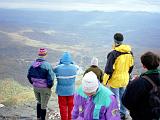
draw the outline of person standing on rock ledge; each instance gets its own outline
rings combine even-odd
[[[91,61],[91,65],[84,73],[84,75],[87,73],[91,71],[95,73],[96,74],[98,79],[100,82],[101,84],[103,80],[103,71],[99,68],[98,63],[98,58],[94,57],[93,57]]]
[[[78,70],[79,70],[79,67],[75,64],[74,63],[71,55],[70,52],[64,52],[60,58],[59,64],[54,68],[54,73],[56,74],[57,82],[56,89],[56,93],[58,96],[58,102],[60,111],[61,119],[62,120],[71,120],[71,113],[73,106],[73,100],[75,89],[75,82]]]
[[[122,103],[121,104],[121,99],[127,85],[128,85],[129,81],[130,74],[132,71],[134,64],[134,59],[133,54],[131,50],[131,46],[129,45],[123,44],[123,38],[124,40],[123,34],[119,33],[115,33],[117,34],[114,34],[114,42],[112,51],[107,55],[107,60],[104,72],[103,80],[103,84],[109,86],[112,91],[116,96],[118,102],[121,118],[123,120],[124,120],[129,117],[126,109]]]
[[[77,90],[75,93],[74,98],[74,106],[72,112],[72,120],[121,120],[120,117],[120,115],[118,107],[118,103],[115,96],[111,91],[110,89],[106,87],[101,84],[100,83],[95,73],[91,71],[87,73],[86,73],[82,79],[82,84]]]
[[[46,114],[46,110],[49,99],[51,95],[51,89],[53,85],[54,75],[54,73],[51,64],[46,61],[45,58],[47,54],[47,49],[45,48],[40,48],[38,54],[38,59],[36,59],[30,67],[28,71],[28,73],[27,77],[30,83],[33,85],[35,96],[37,100],[37,120],[45,120]]]
[[[140,75],[140,76],[136,78],[131,82],[130,82],[125,91],[122,97],[122,102],[126,108],[130,111],[130,114],[133,120],[160,120],[160,71],[159,67],[160,61],[160,57],[159,55],[149,51],[145,53],[140,57],[140,58],[143,68],[146,71]]]

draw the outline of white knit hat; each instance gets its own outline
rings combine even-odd
[[[94,57],[93,57],[91,61],[91,65],[99,66],[98,65],[98,58]]]
[[[95,73],[91,71],[87,73],[86,73],[82,79],[82,87],[83,91],[87,93],[91,93],[96,91],[99,85],[97,77]]]

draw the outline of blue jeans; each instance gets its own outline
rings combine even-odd
[[[125,89],[125,87],[118,88],[114,88],[110,87],[111,91],[115,94],[118,104],[119,108],[121,114],[126,114],[126,109],[122,103],[121,101],[123,93],[124,93]]]

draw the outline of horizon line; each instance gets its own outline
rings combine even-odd
[[[46,11],[51,12],[87,12],[85,13],[92,12],[102,12],[106,13],[119,12],[126,12],[139,13],[137,12],[142,13],[149,13],[160,14],[160,11],[142,11],[138,10],[136,11],[122,10],[109,10],[111,11],[107,10],[109,11],[99,10],[57,10],[43,9],[36,9],[32,8],[34,9],[28,8],[1,8],[0,6],[0,10],[18,10],[33,11],[44,11],[48,12]]]

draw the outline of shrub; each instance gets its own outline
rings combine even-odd
[[[14,80],[12,79],[8,79],[4,80],[0,80],[1,81],[0,84],[0,103],[1,103],[7,106],[14,105],[19,105],[23,104],[27,102],[30,102],[35,100],[34,95],[32,88],[28,87],[25,87],[20,84]]]

